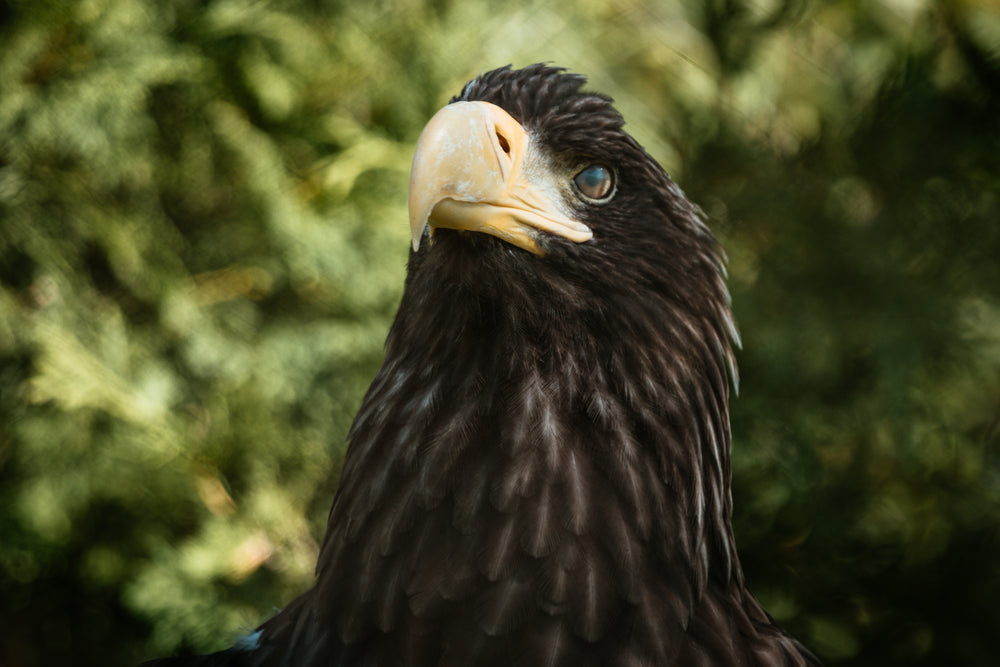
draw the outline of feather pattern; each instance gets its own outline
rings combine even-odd
[[[543,239],[547,256],[541,259],[490,236],[437,229],[433,242],[410,256],[404,295],[386,344],[386,358],[357,415],[317,567],[317,584],[262,627],[256,648],[218,653],[211,664],[328,666],[333,665],[818,665],[814,657],[776,626],[745,588],[730,525],[729,388],[738,381],[733,351],[738,338],[724,281],[724,257],[694,205],[625,130],[608,97],[580,91],[585,78],[540,64],[521,70],[495,69],[467,84],[457,100],[491,101],[521,123],[558,165],[608,164],[617,176],[614,201],[601,208],[568,202],[594,232],[594,241],[579,245],[557,237]]]

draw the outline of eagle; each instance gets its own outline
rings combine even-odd
[[[146,665],[319,666],[522,666],[818,665],[817,658],[778,626],[746,588],[731,526],[729,395],[738,380],[734,352],[739,343],[725,280],[725,256],[701,212],[627,131],[609,96],[584,90],[585,77],[545,63],[516,70],[508,66],[479,75],[431,119],[418,139],[409,184],[409,220],[413,239],[401,303],[386,340],[384,360],[356,416],[318,561],[314,586],[231,648],[209,656],[159,659]]]

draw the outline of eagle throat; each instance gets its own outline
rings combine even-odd
[[[653,291],[639,311],[617,308],[621,294],[598,295],[543,271],[531,280],[487,282],[452,273],[465,257],[412,257],[406,289],[387,342],[385,360],[358,413],[318,567],[318,586],[325,600],[373,598],[369,608],[350,614],[328,610],[342,643],[357,650],[373,637],[394,636],[402,626],[435,628],[437,633],[490,637],[527,633],[539,623],[554,624],[577,649],[631,632],[649,646],[650,655],[673,656],[711,579],[721,588],[743,587],[730,527],[728,391],[730,359],[727,295],[717,294],[714,318],[692,312]],[[461,654],[463,660],[480,661],[490,652]],[[435,247],[442,256],[456,249],[441,243]],[[344,570],[359,573],[345,582]]]

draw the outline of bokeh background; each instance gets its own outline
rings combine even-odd
[[[125,665],[156,655],[223,648],[308,586],[353,415],[381,357],[382,341],[399,298],[408,250],[406,187],[411,148],[424,122],[469,78],[494,66],[550,61],[590,76],[590,87],[613,95],[634,134],[705,210],[729,255],[732,292],[744,342],[741,393],[733,408],[735,528],[750,586],[774,616],[830,665],[996,665],[1000,600],[1000,4],[995,0],[750,0],[350,1],[292,0],[0,0],[0,666]]]

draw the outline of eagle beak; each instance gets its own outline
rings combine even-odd
[[[414,252],[418,250],[425,229],[446,228],[488,233],[537,255],[544,255],[537,241],[541,232],[559,236],[580,244],[592,238],[592,231],[560,208],[560,184],[549,169],[542,167],[538,149],[533,149],[530,138],[522,126],[498,106],[484,102],[456,102],[445,107],[432,117],[419,138],[411,171],[409,187],[409,212]]]

